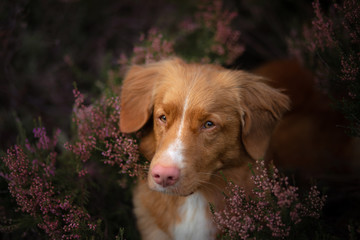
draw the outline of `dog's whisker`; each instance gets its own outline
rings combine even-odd
[[[216,184],[204,181],[199,181],[201,187],[207,188],[209,190],[215,193],[217,192],[221,192],[220,193],[224,191],[224,189],[217,185]]]
[[[222,179],[220,180],[225,180],[223,179],[225,178],[218,173],[201,172],[198,172],[198,174],[207,175],[211,176],[212,177],[216,177]]]

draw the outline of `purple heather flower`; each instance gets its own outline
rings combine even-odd
[[[76,103],[73,111],[74,115],[73,121],[76,123],[77,129],[78,140],[73,143],[66,143],[65,148],[77,155],[81,161],[86,162],[97,152],[102,158],[104,163],[114,166],[115,165],[119,167],[121,172],[128,174],[131,176],[137,176],[142,165],[138,163],[139,161],[139,155],[138,146],[136,140],[131,137],[120,132],[118,125],[118,122],[120,118],[120,102],[119,97],[115,97],[107,98],[103,97],[98,101],[86,107],[83,103],[83,97],[77,89],[74,93]],[[78,174],[80,176],[84,176],[89,172],[85,169],[80,169]],[[78,101],[78,96],[82,99]]]
[[[305,217],[319,218],[325,201],[326,197],[321,195],[315,186],[311,188],[307,197],[303,200],[299,198],[298,188],[289,184],[287,177],[280,176],[279,171],[272,165],[269,170],[265,167],[264,161],[257,161],[256,166],[257,174],[251,177],[255,185],[251,199],[247,196],[244,189],[230,182],[228,186],[229,195],[225,198],[226,206],[224,210],[214,212],[213,218],[219,229],[231,239],[244,239],[253,238],[255,233],[265,231],[271,234],[270,238],[284,238],[289,236],[293,226],[299,223]],[[289,222],[285,222],[282,216],[284,210],[288,210],[290,218]]]
[[[67,196],[64,200],[60,191],[55,189],[53,182],[53,178],[56,174],[55,164],[57,158],[57,154],[54,150],[59,132],[58,130],[52,139],[47,136],[45,128],[35,128],[33,132],[37,141],[34,147],[27,140],[26,145],[26,149],[17,145],[7,150],[7,155],[2,158],[9,172],[7,176],[9,191],[16,201],[21,211],[39,220],[38,227],[42,229],[48,235],[50,239],[77,239],[80,237],[76,233],[82,226],[84,222],[86,227],[89,224],[88,230],[94,231],[96,225],[92,223],[89,215],[81,208],[70,201],[71,196]],[[44,151],[48,155],[46,159],[35,157],[43,155]]]

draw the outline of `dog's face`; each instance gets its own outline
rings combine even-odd
[[[158,191],[180,195],[189,195],[208,182],[213,173],[221,169],[233,167],[241,165],[245,159],[254,159],[262,157],[265,153],[272,129],[284,110],[288,108],[288,99],[282,94],[264,84],[262,79],[253,75],[240,71],[231,71],[217,66],[209,65],[187,64],[178,59],[161,62],[143,67],[136,66],[131,69],[124,81],[122,93],[122,106],[120,124],[120,129],[124,132],[133,132],[138,130],[146,124],[152,115],[153,121],[152,131],[144,139],[141,147],[145,155],[151,162],[148,177],[148,184],[151,189]]]

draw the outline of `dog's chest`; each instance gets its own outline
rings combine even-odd
[[[174,225],[173,233],[174,239],[179,240],[191,239],[196,240],[202,240],[215,239],[216,227],[213,223],[208,212],[209,207],[208,203],[204,197],[199,193],[195,193],[185,199],[187,200],[185,202],[178,210],[181,217],[181,222]]]

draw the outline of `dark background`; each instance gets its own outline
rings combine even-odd
[[[149,1],[133,0],[108,0],[104,1],[88,0],[1,0],[0,5],[0,149],[4,150],[15,143],[18,133],[16,120],[21,121],[26,131],[30,133],[36,119],[40,117],[44,126],[48,129],[60,128],[68,139],[70,138],[71,120],[71,113],[74,100],[72,92],[74,84],[90,99],[94,99],[100,95],[102,87],[106,84],[109,70],[118,67],[118,60],[121,53],[130,54],[141,33],[145,33],[153,26],[169,29],[182,18],[194,12],[194,1],[156,0]],[[235,28],[241,31],[241,41],[246,47],[244,54],[228,67],[246,69],[251,69],[271,60],[289,57],[288,39],[299,35],[304,24],[309,24],[314,15],[311,1],[301,1],[283,0],[277,1],[255,0],[225,0],[224,5],[233,11],[237,11],[239,16],[234,22]],[[340,176],[332,185],[336,187],[329,192],[330,200],[326,212],[329,222],[342,224],[343,229],[339,231],[341,237],[348,238],[347,227],[349,216],[358,217],[359,181]],[[325,7],[329,4],[324,0]]]

